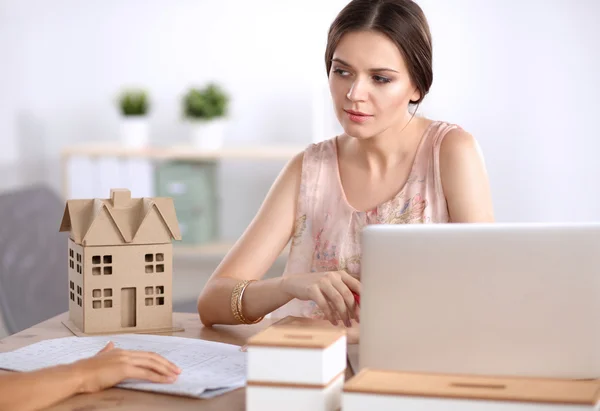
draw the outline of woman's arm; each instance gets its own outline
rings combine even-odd
[[[442,141],[440,149],[440,170],[443,189],[446,199],[451,222],[457,223],[494,222],[494,217],[492,199],[486,168],[476,140],[468,133],[461,129],[456,129],[449,132]]]
[[[287,164],[274,183],[257,214],[239,240],[217,268],[203,289],[198,300],[198,310],[201,321],[206,326],[217,324],[238,324],[231,310],[231,297],[234,287],[242,280],[256,280],[246,287],[243,297],[243,316],[250,320],[259,318],[282,306],[294,298],[313,301],[321,308],[332,323],[337,324],[338,317],[349,327],[351,318],[358,317],[353,291],[360,295],[360,282],[345,272],[303,273],[264,280],[260,280],[281,253],[293,234],[302,169],[303,154],[299,154]]]
[[[82,383],[80,374],[74,373],[71,366],[59,366],[32,372],[22,373],[11,373],[0,375],[0,411],[30,411],[42,409],[79,393]]]
[[[241,280],[260,280],[285,248],[293,233],[295,214],[302,169],[303,153],[295,156],[282,171],[271,188],[257,214],[246,230],[215,271],[200,294],[198,301],[198,310],[202,323],[208,326],[215,324],[232,324],[237,323],[230,309],[231,294],[235,285]],[[260,318],[290,301],[293,297],[282,291],[282,277],[272,279],[258,281],[249,285],[245,291],[243,299],[244,316],[249,319]]]
[[[0,375],[0,411],[33,411],[43,409],[72,396],[81,393],[93,393],[113,386],[129,378],[159,383],[169,383],[174,382],[181,370],[176,366],[157,354],[144,352],[115,349],[114,344],[110,343],[94,357],[78,361],[72,364],[52,367],[36,371],[20,373],[11,373]]]

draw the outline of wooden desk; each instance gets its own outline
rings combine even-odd
[[[245,389],[239,389],[212,399],[196,399],[113,388],[99,393],[79,395],[69,399],[48,409],[54,411],[92,410],[122,410],[135,411],[158,410],[183,410],[206,411],[224,410],[231,411],[245,411]],[[258,324],[252,325],[202,327],[197,314],[187,313],[174,313],[174,321],[183,325],[186,331],[160,335],[169,335],[228,343],[242,346],[248,338],[271,324],[267,319]],[[68,317],[68,313],[64,313],[21,332],[0,340],[0,352],[13,350],[42,340],[63,337],[68,337],[74,335],[60,322]],[[346,378],[351,376],[350,367],[347,367]]]

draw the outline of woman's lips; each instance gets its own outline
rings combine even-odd
[[[344,110],[348,117],[352,122],[361,123],[363,123],[367,121],[373,117],[374,116],[363,113],[351,110]]]

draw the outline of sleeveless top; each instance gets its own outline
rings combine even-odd
[[[448,223],[449,219],[445,197],[442,190],[439,166],[439,150],[443,138],[449,131],[459,126],[443,122],[435,121],[428,126],[421,139],[407,180],[402,189],[392,198],[367,211],[357,211],[348,203],[344,193],[339,172],[336,138],[310,145],[304,153],[294,232],[291,241],[291,247],[283,275],[343,270],[360,279],[361,250],[360,245],[360,234],[363,227],[370,224]],[[323,314],[314,302],[295,299],[271,313],[271,318],[282,318],[289,315],[301,317],[324,318]]]

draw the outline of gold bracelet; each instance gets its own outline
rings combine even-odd
[[[230,302],[231,310],[233,315],[235,319],[238,323],[243,323],[242,319],[239,315],[237,301],[242,288],[246,282],[242,281],[238,283],[237,283],[233,289]]]
[[[230,304],[232,313],[234,317],[239,323],[244,324],[254,324],[260,322],[263,318],[263,316],[253,321],[249,321],[243,314],[242,301],[243,295],[246,288],[253,280],[242,280],[236,284],[232,292]]]
[[[244,292],[249,284],[255,280],[250,280],[245,282],[245,283],[241,289],[240,294],[237,301],[238,313],[242,320],[244,324],[255,324],[259,322],[264,318],[262,317],[261,317],[253,321],[248,320],[243,314],[243,310],[242,301]]]

